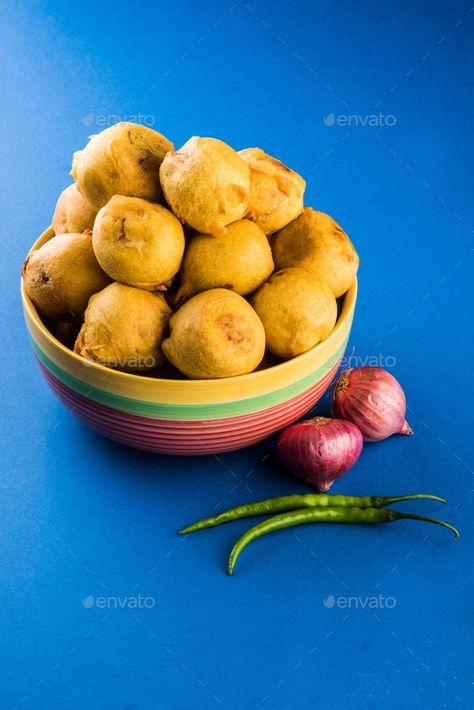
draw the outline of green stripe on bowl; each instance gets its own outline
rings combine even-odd
[[[121,396],[94,387],[77,379],[60,368],[41,351],[35,341],[30,337],[31,344],[35,353],[44,366],[62,383],[79,394],[103,405],[128,413],[160,419],[179,420],[207,420],[228,418],[258,412],[287,401],[300,394],[315,384],[327,374],[343,354],[347,340],[343,344],[338,350],[324,365],[297,382],[293,384],[266,394],[250,398],[219,403],[195,404],[168,404],[149,402]]]

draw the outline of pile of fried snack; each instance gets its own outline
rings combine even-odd
[[[120,122],[91,137],[86,147],[74,154],[72,172],[75,182],[64,190],[58,200],[53,219],[54,236],[29,255],[23,267],[24,287],[50,330],[83,357],[101,365],[130,372],[159,374],[164,365],[178,376],[195,379],[231,377],[298,356],[329,336],[335,325],[338,312],[337,299],[347,291],[356,276],[359,260],[350,239],[331,217],[304,205],[305,180],[298,174],[257,147],[237,151],[216,138],[191,137],[178,151],[162,134],[139,124]]]

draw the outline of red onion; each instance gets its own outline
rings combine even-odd
[[[363,437],[357,426],[347,421],[322,417],[316,417],[312,419],[302,421],[287,428],[281,432],[277,446],[279,461],[292,473],[303,478],[321,492],[327,491],[335,480],[341,477],[348,471],[358,458],[363,446]]]
[[[353,422],[361,431],[366,442],[378,441],[397,433],[408,435],[413,433],[405,418],[406,412],[406,400],[405,395],[398,381],[390,374],[381,368],[373,366],[365,366],[358,368],[344,370],[336,381],[333,392],[333,410],[335,415]]]

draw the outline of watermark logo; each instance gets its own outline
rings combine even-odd
[[[82,600],[83,607],[87,609],[95,608],[104,609],[122,609],[126,608],[133,609],[151,609],[156,605],[156,601],[155,597],[138,595],[132,596],[107,596],[109,597],[89,595]]]
[[[372,609],[391,609],[395,607],[397,603],[396,598],[391,596],[385,597],[381,594],[377,596],[340,596],[330,595],[323,600],[323,603],[326,608],[330,609],[335,607],[345,609],[363,609],[367,608]]]
[[[150,355],[144,356],[144,357],[137,355],[138,356],[122,357],[115,357],[111,356],[107,358],[106,362],[100,362],[99,363],[111,368],[123,370],[137,371],[142,370],[149,370],[155,368],[158,364],[157,357]],[[82,364],[85,367],[90,367],[98,363],[98,361],[89,356],[90,357],[84,357]]]
[[[379,112],[378,114],[340,114],[330,113],[323,117],[324,124],[329,127],[335,126],[346,127],[393,127],[397,122],[396,116],[392,114],[384,114]]]
[[[388,369],[395,367],[397,363],[396,357],[392,355],[385,355],[381,353],[367,356],[355,355],[353,351],[350,355],[344,355],[341,361],[341,366],[344,368],[352,368],[369,366],[373,366]]]
[[[88,127],[95,126],[101,128],[105,128],[119,122],[130,122],[139,123],[145,126],[150,127],[154,126],[156,119],[153,115],[140,113],[134,114],[126,114],[122,115],[114,114],[96,114],[90,113],[82,118],[83,124]]]

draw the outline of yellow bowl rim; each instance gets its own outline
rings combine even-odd
[[[223,384],[230,381],[244,383],[250,380],[256,384],[259,376],[267,375],[270,371],[284,377],[285,370],[293,369],[297,363],[305,364],[317,355],[322,346],[326,348],[334,341],[338,340],[339,332],[346,327],[348,322],[352,319],[355,308],[358,288],[357,275],[352,284],[344,296],[344,300],[340,314],[335,326],[328,338],[307,351],[296,357],[273,366],[234,377],[207,379],[182,379],[152,377],[153,382],[170,385],[170,383],[185,383],[190,387],[202,387],[203,381],[210,386],[218,383]],[[62,344],[48,329],[43,322],[35,306],[27,294],[22,277],[21,280],[21,295],[23,307],[32,321],[52,347],[57,349],[65,355],[80,365],[84,365],[84,359],[79,355]],[[109,373],[129,384],[146,379],[143,375],[125,372],[109,368],[94,362],[88,362],[88,367],[100,374]],[[29,251],[28,256],[55,235],[51,225],[35,242]]]

